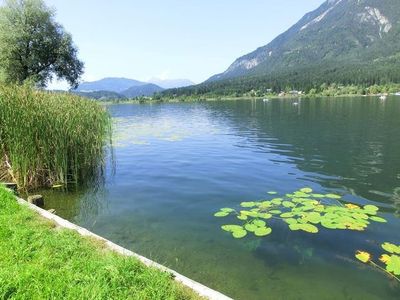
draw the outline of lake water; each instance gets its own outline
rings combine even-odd
[[[48,208],[55,208],[58,214],[140,254],[150,258],[210,287],[218,290],[236,299],[253,300],[276,299],[400,299],[400,285],[378,270],[358,262],[353,256],[357,249],[370,251],[377,259],[381,253],[380,244],[387,241],[400,244],[400,98],[393,97],[383,102],[375,98],[320,99],[302,100],[294,106],[295,100],[272,100],[268,102],[249,100],[191,103],[151,104],[138,105],[129,104],[107,106],[114,119],[114,164],[108,163],[104,186],[66,193],[59,191],[45,191]],[[276,191],[284,195],[306,186],[313,188],[316,193],[334,192],[343,195],[344,200],[360,205],[373,204],[379,207],[388,223],[372,223],[365,232],[321,229],[318,234],[290,231],[282,222],[272,221],[273,234],[262,238],[249,235],[242,239],[233,239],[229,233],[221,230],[220,225],[231,223],[233,219],[216,218],[212,215],[222,207],[238,208],[241,202],[268,198],[268,191]]]

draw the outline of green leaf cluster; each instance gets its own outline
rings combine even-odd
[[[341,196],[333,193],[321,194],[313,193],[312,189],[307,186],[282,197],[278,197],[256,201],[242,202],[240,205],[242,209],[238,210],[231,208],[223,208],[213,215],[219,217],[235,216],[238,220],[242,221],[242,225],[224,225],[221,229],[231,232],[235,238],[247,236],[244,231],[253,233],[257,236],[264,236],[268,235],[272,232],[272,228],[267,224],[267,220],[274,219],[280,220],[287,224],[290,231],[303,231],[309,233],[318,233],[321,227],[327,229],[363,231],[367,228],[371,221],[381,223],[388,222],[383,218],[378,216],[379,207],[372,205],[366,205],[363,207],[349,203],[343,203]],[[276,196],[277,192],[269,192],[267,194]]]

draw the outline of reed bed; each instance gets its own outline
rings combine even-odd
[[[21,187],[34,188],[59,184],[80,183],[98,172],[104,164],[105,147],[110,140],[111,132],[111,123],[110,118],[105,108],[95,102],[65,93],[52,93],[33,89],[29,87],[5,86],[0,86],[0,180],[15,180]]]

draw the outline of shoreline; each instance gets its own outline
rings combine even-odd
[[[20,214],[24,214],[25,208],[34,214],[33,218],[40,223],[39,226],[45,227],[49,227],[51,232],[59,232],[60,230],[74,232],[82,239],[81,243],[93,244],[95,248],[94,251],[103,253],[105,255],[104,251],[113,253],[123,259],[125,258],[137,260],[139,264],[143,264],[144,268],[154,269],[154,271],[169,277],[172,281],[181,286],[180,289],[187,290],[185,299],[199,299],[222,300],[231,300],[233,299],[221,293],[191,279],[177,272],[147,258],[120,246],[86,229],[68,221],[50,212],[40,208],[12,194],[12,190],[7,190],[0,186],[0,192],[5,191],[8,195],[14,198],[21,211]],[[84,253],[74,253],[77,255],[88,255]],[[196,295],[198,296],[190,296],[191,293]],[[17,223],[16,226],[23,226]],[[45,220],[46,224],[42,224]],[[7,202],[7,198],[6,200],[2,202]],[[35,230],[36,227],[31,230]]]
[[[179,103],[209,102],[224,101],[247,100],[261,100],[265,99],[272,100],[287,100],[308,99],[306,100],[315,99],[333,99],[358,97],[361,98],[378,98],[383,95],[381,94],[359,95],[349,94],[344,95],[331,96],[317,95],[293,95],[281,96],[275,95],[267,97],[253,97],[249,96],[233,97],[200,97],[198,99],[192,98],[177,98],[155,99],[132,99],[113,101],[102,101],[94,99],[89,99],[103,105],[126,104],[146,104]],[[399,97],[400,100],[400,95],[391,94],[387,97]]]

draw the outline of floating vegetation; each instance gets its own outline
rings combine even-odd
[[[272,229],[267,222],[271,219],[277,219],[287,224],[289,229],[293,231],[301,231],[314,234],[319,232],[321,227],[332,230],[344,230],[363,231],[367,228],[371,221],[375,222],[384,223],[388,221],[378,215],[379,208],[373,205],[366,205],[362,207],[351,203],[344,204],[340,201],[342,197],[336,194],[315,194],[309,186],[282,197],[277,197],[267,200],[243,202],[239,205],[244,209],[238,210],[231,208],[223,208],[214,214],[215,217],[221,217],[235,216],[238,220],[242,221],[242,225],[223,225],[222,229],[231,233],[234,238],[243,238],[249,233],[262,237],[266,236],[272,233]],[[277,192],[268,192],[268,194],[276,196]]]
[[[381,245],[382,249],[386,251],[386,253],[384,253],[380,256],[379,260],[386,268],[381,267],[378,263],[373,261],[373,258],[371,254],[365,251],[358,250],[355,255],[357,259],[366,264],[369,264],[385,272],[395,279],[400,282],[400,278],[398,277],[400,274],[400,245],[396,245],[388,242],[386,242]]]

